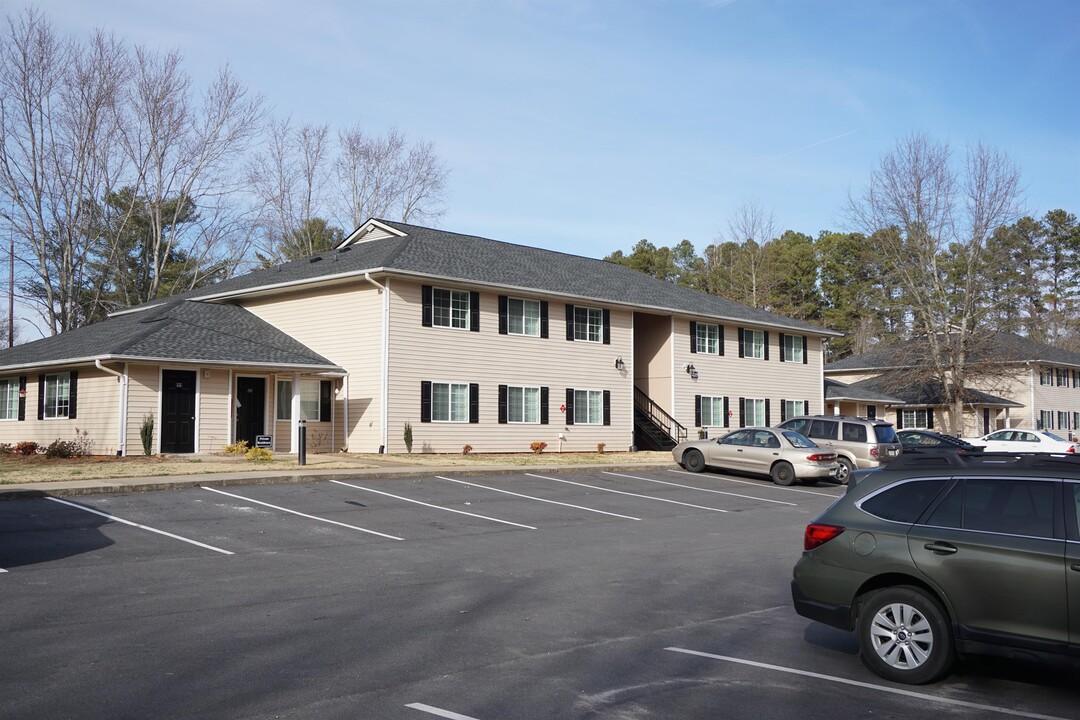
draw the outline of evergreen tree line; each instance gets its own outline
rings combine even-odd
[[[896,247],[900,230],[892,226],[871,234],[821,231],[816,238],[791,229],[768,239],[719,240],[699,254],[688,239],[666,248],[642,239],[628,253],[618,250],[605,258],[661,279],[772,312],[812,322],[845,334],[828,342],[829,361],[911,339],[916,330],[912,320],[917,311],[910,289],[899,279],[882,246]],[[972,289],[965,286],[971,270],[963,261],[965,248],[955,243],[942,244],[934,255],[935,270],[955,303],[970,292],[987,309],[980,329],[1015,333],[1080,353],[1080,226],[1074,214],[1058,208],[1039,218],[1026,216],[990,232],[977,270],[979,280]]]

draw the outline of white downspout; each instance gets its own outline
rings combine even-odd
[[[343,442],[342,451],[347,452],[349,447],[348,437],[349,399],[349,376],[347,373],[342,379],[342,392],[344,396],[343,407]]]
[[[301,377],[299,372],[294,372],[292,380],[292,390],[290,432],[290,449],[292,454],[299,454],[299,422],[301,414]]]
[[[389,317],[389,295],[387,291],[389,283],[389,277],[385,286],[372,279],[369,273],[365,272],[364,279],[376,287],[382,296],[382,351],[381,384],[381,405],[380,412],[381,434],[381,447],[383,451],[388,451],[388,371]]]
[[[1029,378],[1030,400],[1030,410],[1029,417],[1030,427],[1033,429],[1039,427],[1036,419],[1035,396],[1035,369],[1029,361]]]
[[[127,402],[127,390],[128,386],[127,363],[124,366],[124,372],[119,372],[108,368],[103,365],[99,359],[95,359],[94,363],[96,368],[106,373],[117,377],[120,385],[118,395],[118,438],[117,451],[119,456],[126,456]]]

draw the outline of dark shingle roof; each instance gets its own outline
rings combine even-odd
[[[989,343],[980,343],[984,346],[969,359],[973,362],[989,362],[1009,364],[1033,362],[1080,367],[1080,354],[1075,353],[1017,335],[1005,333],[992,333]],[[909,342],[899,346],[889,346],[829,363],[824,372],[865,370],[878,371],[910,367],[913,357],[918,357]]]
[[[865,402],[891,404],[903,404],[903,400],[893,395],[882,393],[866,387],[859,383],[848,384],[832,379],[825,379],[825,400],[852,400],[860,402]]]
[[[44,339],[0,351],[0,367],[9,368],[98,358],[188,360],[218,363],[305,367],[324,370],[342,370],[338,366],[239,306],[170,300],[142,312],[122,314],[101,322]]]
[[[933,380],[921,382],[909,382],[903,372],[895,372],[853,383],[848,387],[871,393],[886,393],[900,400],[896,404],[912,406],[941,406],[947,404],[946,395],[940,381]],[[1020,408],[1022,404],[972,388],[963,388],[963,400],[965,404]],[[827,384],[834,381],[826,380]]]

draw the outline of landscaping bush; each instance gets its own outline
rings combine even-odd
[[[246,455],[249,449],[248,442],[245,440],[238,440],[237,442],[225,446],[222,450],[227,454]]]
[[[542,453],[547,446],[547,442],[538,441],[530,443],[530,448],[534,454],[538,454]]]
[[[412,426],[409,421],[406,421],[404,425],[403,440],[408,453],[412,454],[413,438]]]
[[[77,447],[75,442],[56,439],[46,447],[44,455],[48,458],[70,458],[77,455]]]
[[[468,455],[472,452],[473,448],[471,445],[467,444],[463,446],[462,450],[462,454],[467,456]]]
[[[86,429],[81,431],[75,427],[75,438],[72,442],[76,456],[86,456],[90,455],[95,444],[95,441],[89,437],[89,433]]]
[[[16,444],[15,449],[15,453],[25,456],[29,456],[38,452],[39,447],[37,443],[33,441],[23,441]]]
[[[140,429],[140,437],[144,453],[144,455],[148,456],[152,455],[153,443],[154,417],[152,413],[144,416]]]
[[[245,457],[248,461],[259,462],[271,461],[273,457],[272,453],[269,449],[254,447],[248,450],[245,454]]]
[[[11,444],[7,443],[0,443],[0,455],[9,455],[14,454],[15,448]]]

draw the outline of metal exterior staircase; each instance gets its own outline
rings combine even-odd
[[[634,437],[635,445],[642,449],[662,451],[669,450],[687,438],[687,429],[666,412],[642,391],[635,386],[634,393]]]

